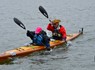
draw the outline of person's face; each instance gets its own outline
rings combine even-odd
[[[54,23],[53,25],[56,29],[57,28],[59,24],[58,23]]]

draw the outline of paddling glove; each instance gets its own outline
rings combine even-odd
[[[33,38],[35,34],[35,32],[34,31],[30,31],[28,29],[26,35],[32,39],[33,39]]]
[[[26,35],[29,36],[30,36],[30,31],[28,29]]]

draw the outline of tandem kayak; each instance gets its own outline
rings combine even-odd
[[[33,52],[37,52],[43,50],[45,50],[45,47],[44,46],[40,46],[28,45],[29,46],[24,46],[10,50],[4,52],[0,54],[0,62],[2,62],[14,57],[19,57],[26,56],[33,53]],[[71,34],[68,34],[67,37],[67,41],[70,41],[76,38],[82,34],[83,34],[83,27],[81,31],[80,29],[79,32]],[[65,43],[64,41],[56,40],[54,41],[50,41],[50,47],[53,48],[56,46],[57,47],[59,45],[61,45]]]

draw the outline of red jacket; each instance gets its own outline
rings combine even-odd
[[[62,35],[62,38],[66,38],[66,31],[64,27],[65,26],[60,26],[59,31]],[[48,30],[53,32],[54,30],[54,28],[52,24],[51,26],[50,22],[47,27],[47,31]]]

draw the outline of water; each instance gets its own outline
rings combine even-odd
[[[69,47],[70,48],[66,51],[65,52],[62,48],[54,49],[53,53],[50,55],[45,55],[37,54],[22,58],[16,59],[13,62],[13,64],[7,64],[0,65],[0,70],[40,70],[95,70],[95,57],[94,59],[95,53],[94,55],[95,49],[94,43],[95,41],[95,1],[93,0],[0,0],[0,40],[0,53],[4,51],[19,47],[20,46],[24,45],[25,43],[29,43],[31,40],[25,36],[26,31],[21,28],[14,23],[13,18],[16,17],[23,22],[28,30],[33,30],[38,26],[42,26],[43,29],[46,30],[46,27],[49,22],[47,18],[46,18],[39,12],[38,7],[41,5],[46,9],[49,15],[50,19],[58,18],[63,21],[60,23],[65,26],[67,31],[67,33],[71,33],[78,32],[79,29],[83,27],[84,29],[84,34],[75,40],[73,42],[72,40],[73,46]]]

